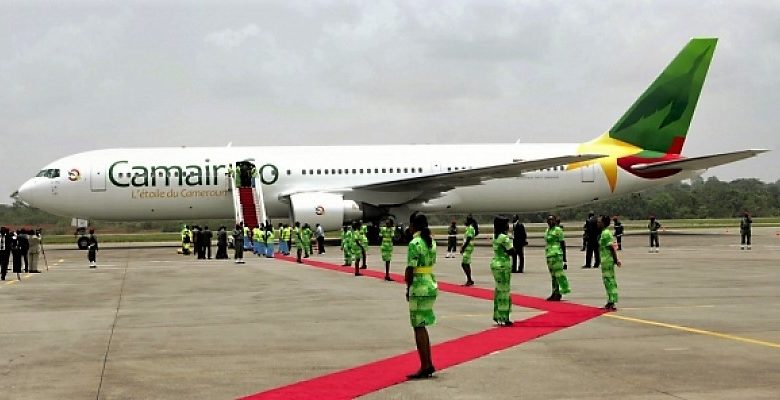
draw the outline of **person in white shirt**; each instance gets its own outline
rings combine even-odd
[[[316,227],[314,235],[316,240],[318,250],[318,254],[324,254],[325,252],[325,241],[324,230],[322,226],[318,223]]]

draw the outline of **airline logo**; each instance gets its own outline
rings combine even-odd
[[[73,182],[77,181],[81,179],[81,175],[79,170],[74,168],[75,169],[71,169],[68,173],[68,179]]]
[[[315,208],[315,214],[319,216],[323,215],[325,212],[325,211],[324,207],[320,205]]]
[[[594,160],[569,164],[566,170],[574,170],[588,165],[599,164],[603,172],[612,192],[614,192],[617,185],[618,167],[635,176],[647,179],[658,179],[674,175],[681,171],[674,169],[649,172],[635,171],[631,167],[636,164],[681,159],[679,155],[669,154],[646,150],[634,145],[609,137],[608,132],[591,141],[580,144],[577,150],[580,154],[594,153],[599,154],[606,154],[610,156]]]
[[[119,187],[150,188],[159,187],[167,187],[172,185],[193,187],[200,186],[219,186],[221,179],[227,179],[228,168],[225,164],[215,165],[206,164],[202,165],[193,164],[184,166],[176,165],[131,165],[128,160],[121,160],[113,163],[109,168],[108,178],[112,185]],[[278,168],[272,164],[265,164],[258,169],[259,179],[264,185],[271,185],[277,182],[279,178]]]

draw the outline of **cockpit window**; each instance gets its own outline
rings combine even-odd
[[[46,170],[42,170],[35,176],[37,177],[52,178],[56,178],[60,177],[60,170],[58,169],[44,169]]]

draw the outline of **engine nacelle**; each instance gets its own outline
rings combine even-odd
[[[301,222],[301,224],[308,223],[312,228],[318,223],[322,226],[324,230],[340,230],[344,222],[363,218],[363,213],[359,206],[355,201],[343,199],[343,195],[330,193],[313,192],[296,194],[290,196],[292,220]]]

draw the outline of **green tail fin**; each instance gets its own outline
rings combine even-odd
[[[717,43],[717,38],[698,38],[691,40],[639,98],[609,131],[609,136],[648,150],[664,153],[680,154]]]

